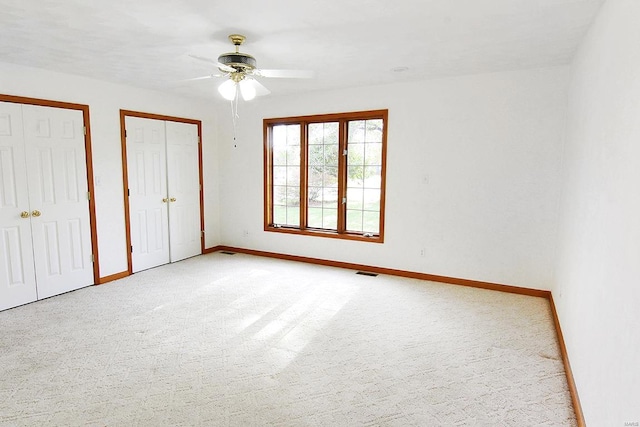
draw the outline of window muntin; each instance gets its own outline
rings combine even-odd
[[[337,114],[264,120],[265,136],[265,230],[383,242],[387,110]]]

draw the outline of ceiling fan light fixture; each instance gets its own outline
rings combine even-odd
[[[241,94],[244,100],[247,101],[253,100],[256,96],[256,89],[252,83],[254,81],[250,79],[242,79],[238,84]]]
[[[237,87],[236,82],[232,80],[227,80],[221,84],[218,88],[218,92],[227,100],[233,101],[236,97]]]
[[[298,70],[258,69],[255,58],[248,54],[239,52],[239,48],[245,40],[244,35],[234,34],[229,36],[230,41],[235,45],[235,52],[225,53],[219,56],[217,62],[191,55],[195,58],[215,63],[222,74],[202,77],[203,78],[225,76],[229,79],[218,86],[218,91],[225,100],[236,101],[240,95],[246,101],[252,100],[257,96],[267,95],[271,92],[259,82],[254,76],[261,77],[290,78],[312,78],[314,73],[310,71]],[[195,80],[199,80],[202,78],[196,78]]]

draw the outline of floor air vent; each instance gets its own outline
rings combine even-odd
[[[361,275],[375,277],[379,275],[376,273],[367,272],[361,271],[357,271],[356,274]]]
[[[221,251],[220,253],[227,255],[233,255],[237,254],[235,252],[225,251]]]

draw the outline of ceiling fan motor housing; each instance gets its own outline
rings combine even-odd
[[[238,52],[234,52],[232,53],[227,53],[223,54],[218,57],[218,62],[222,64],[233,68],[239,71],[248,71],[252,70],[256,68],[256,61],[254,57],[250,55]]]

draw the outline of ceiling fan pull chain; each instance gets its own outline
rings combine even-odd
[[[230,101],[233,127],[233,134],[234,148],[237,148],[237,139],[236,141],[237,133],[237,119],[239,118],[238,113],[238,94],[236,90],[236,94],[235,99]],[[235,100],[235,105],[234,103]]]

